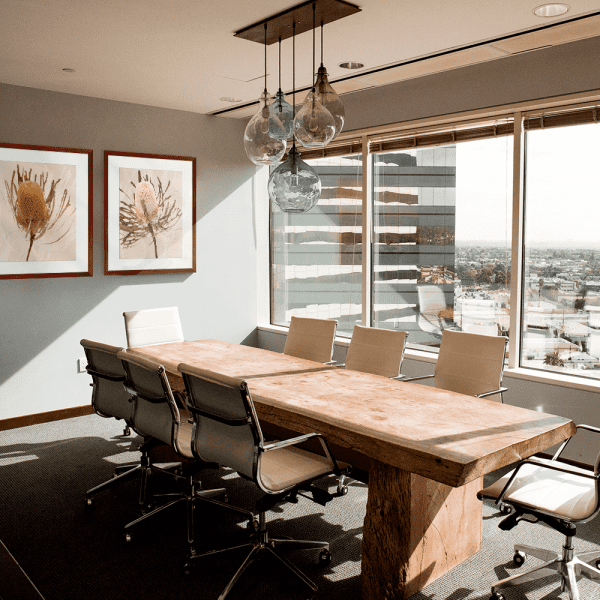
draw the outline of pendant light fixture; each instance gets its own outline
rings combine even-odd
[[[295,139],[293,139],[292,146],[285,161],[273,170],[268,182],[268,191],[270,199],[278,205],[282,211],[290,213],[303,213],[314,207],[320,198],[321,190],[321,183],[316,171],[301,159],[295,145]],[[294,21],[292,25],[293,31],[293,113],[295,113],[295,28],[296,24]]]
[[[331,113],[334,118],[335,124],[335,131],[334,138],[340,134],[344,126],[345,114],[345,109],[338,95],[328,81],[328,74],[323,62],[323,23],[321,20],[321,63],[317,75],[317,79],[315,85],[316,91],[321,102],[326,109]]]
[[[284,154],[286,147],[284,127],[278,117],[270,112],[270,107],[272,99],[267,90],[267,46],[266,42],[267,32],[267,23],[264,24],[265,54],[264,90],[260,98],[259,109],[246,126],[244,137],[244,144],[247,155],[252,162],[258,165],[273,165],[279,163]]]
[[[292,106],[285,100],[285,96],[281,87],[281,36],[279,39],[279,88],[276,94],[275,98],[270,106],[270,112],[279,119],[283,127],[284,135],[281,139],[289,139],[293,133],[293,127],[294,111]],[[272,137],[277,138],[279,134],[269,132]]]
[[[302,108],[295,117],[294,122],[294,131],[295,137],[304,147],[311,148],[321,148],[327,145],[333,138],[336,132],[335,121],[333,116],[323,104],[316,90],[314,81],[315,69],[315,16],[316,6],[313,2],[313,69],[312,67],[313,85],[311,90],[305,99]]]

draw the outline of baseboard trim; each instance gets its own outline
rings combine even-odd
[[[90,403],[89,405],[75,407],[16,417],[0,420],[0,431],[3,431],[38,424],[88,415],[94,412],[93,408]]]

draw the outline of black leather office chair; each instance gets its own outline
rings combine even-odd
[[[227,498],[225,488],[201,490],[195,479],[196,474],[202,469],[208,467],[217,467],[217,465],[195,460],[191,447],[192,425],[186,417],[182,419],[175,396],[180,393],[172,391],[163,365],[123,351],[118,354],[126,374],[125,389],[136,400],[132,420],[134,429],[147,437],[146,447],[142,457],[142,481],[139,501],[143,514],[137,519],[125,525],[125,537],[128,542],[132,539],[132,527],[181,502],[185,502],[187,509],[187,528],[188,544],[192,546],[194,539],[194,509],[197,501],[211,502],[233,512],[243,512],[217,501],[215,497]],[[148,478],[154,473],[162,473],[176,480],[184,481],[184,491],[164,494],[153,494],[152,501],[165,496],[168,501],[147,513],[147,489]],[[156,444],[169,444],[182,459],[180,470],[173,471],[152,463],[148,453]],[[248,513],[244,512],[243,516],[248,518]]]
[[[512,507],[513,512],[500,523],[499,527],[504,530],[510,530],[520,522],[542,522],[565,536],[562,554],[519,544],[514,546],[514,563],[520,567],[525,561],[526,554],[545,561],[526,573],[514,575],[499,582],[492,586],[491,600],[505,600],[500,590],[559,573],[561,580],[561,591],[568,590],[571,600],[580,600],[576,577],[581,575],[600,582],[600,549],[575,555],[573,541],[576,534],[576,524],[588,522],[600,512],[600,453],[597,458],[593,469],[578,468],[560,460],[560,456],[569,440],[562,445],[551,460],[532,457],[520,462],[516,468],[490,486],[478,492],[478,499],[493,499],[498,504],[504,503]],[[576,428],[600,433],[600,428],[579,424]],[[596,568],[590,565],[589,561],[595,561]]]
[[[318,587],[297,568],[278,552],[278,548],[303,549],[320,549],[319,561],[328,565],[331,558],[328,542],[270,538],[267,530],[265,512],[277,504],[288,499],[296,500],[298,495],[311,494],[311,499],[323,505],[334,497],[328,492],[310,485],[313,481],[331,474],[340,475],[349,470],[349,466],[335,461],[324,438],[320,434],[313,433],[286,440],[265,443],[252,399],[246,382],[181,363],[177,368],[183,375],[188,395],[189,407],[194,420],[193,452],[198,459],[228,466],[253,482],[265,494],[257,502],[258,521],[255,536],[247,543],[234,548],[249,548],[250,552],[218,599],[223,600],[246,569],[261,554],[266,553],[275,558],[314,592]],[[296,445],[315,437],[321,442],[324,456],[300,449]],[[229,548],[191,557],[195,558],[235,549]]]

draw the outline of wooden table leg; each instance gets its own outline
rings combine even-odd
[[[373,460],[370,467],[367,509],[363,531],[362,558],[362,600],[399,600],[409,597],[479,550],[482,537],[482,503],[476,499],[476,493],[482,486],[482,478],[457,489]]]

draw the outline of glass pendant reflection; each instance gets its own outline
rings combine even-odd
[[[249,159],[257,165],[273,165],[280,162],[286,150],[285,133],[282,123],[275,115],[271,114],[269,109],[272,99],[269,93],[265,91],[261,96],[259,109],[246,126],[244,137],[244,146]],[[273,137],[272,133],[281,136]]]
[[[320,197],[321,191],[321,183],[316,171],[302,160],[298,151],[292,146],[287,159],[274,170],[269,179],[268,186],[269,197],[285,212],[294,213],[300,213],[308,211],[316,205]]]
[[[279,138],[277,137],[281,134],[276,131],[270,132],[268,134],[277,139],[288,139],[292,136],[293,130],[293,107],[286,101],[285,96],[280,88],[270,106],[270,111],[272,115],[278,118],[282,125],[284,132],[283,137]]]
[[[317,79],[315,85],[315,89],[323,105],[333,116],[335,123],[335,132],[334,137],[337,137],[343,129],[345,117],[345,110],[340,98],[328,81],[328,73],[322,63],[317,74]]]
[[[302,107],[294,119],[294,134],[297,141],[307,148],[321,148],[328,144],[333,138],[335,134],[335,121],[333,116],[322,104],[314,88],[313,88],[306,97]]]

